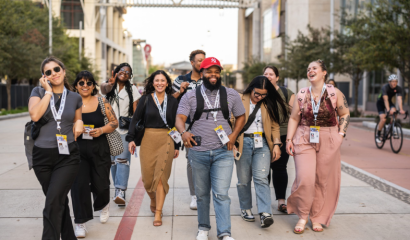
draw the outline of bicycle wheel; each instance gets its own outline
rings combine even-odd
[[[384,135],[385,135],[386,130],[386,126],[385,124],[381,131],[381,139],[379,138],[380,141],[378,142],[376,138],[379,123],[378,123],[375,128],[375,130],[374,137],[376,146],[378,149],[382,149],[385,143]]]
[[[395,124],[393,127],[391,134],[390,143],[392,151],[397,154],[398,153],[399,153],[402,147],[403,141],[403,133],[401,125],[399,123],[395,123]]]

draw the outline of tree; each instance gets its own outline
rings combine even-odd
[[[256,58],[253,58],[244,63],[244,66],[242,72],[242,76],[244,84],[249,84],[256,76],[263,75],[263,69],[268,65],[274,65],[269,63],[260,61]]]

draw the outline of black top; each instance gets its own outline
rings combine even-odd
[[[105,126],[104,119],[101,108],[99,103],[96,111],[87,113],[82,113],[82,118],[84,125],[94,125],[94,129],[98,128],[103,127]],[[77,139],[79,141],[83,140],[82,137]],[[103,134],[99,137],[105,137],[105,134]],[[92,137],[95,138],[97,137]],[[88,141],[90,140],[85,140]]]
[[[396,86],[396,88],[392,89],[388,83],[384,85],[381,90],[381,94],[379,96],[379,100],[381,99],[383,102],[383,98],[382,97],[387,95],[388,96],[388,100],[390,103],[392,99],[397,93],[397,96],[402,96],[402,88],[400,86]]]
[[[165,124],[160,115],[154,99],[151,94],[149,95],[143,95],[140,99],[136,110],[133,116],[129,129],[128,135],[126,136],[126,140],[130,142],[134,140],[135,134],[135,126],[137,122],[141,119],[141,117],[145,115],[145,123],[145,128],[161,128],[168,129]],[[168,126],[171,128],[175,127],[175,123],[178,105],[178,101],[171,95],[167,95],[167,105],[166,118]],[[145,114],[144,113],[144,105],[146,97],[148,97]],[[177,144],[174,141],[175,149],[179,149],[181,143]],[[163,103],[162,101],[161,107],[163,107]]]

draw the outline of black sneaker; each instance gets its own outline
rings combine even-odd
[[[274,221],[271,215],[272,214],[266,213],[260,213],[260,217],[261,225],[262,228],[266,228],[270,226],[274,223]]]
[[[241,210],[241,215],[243,219],[244,220],[248,222],[254,222],[255,220],[255,219],[250,209],[246,210]]]

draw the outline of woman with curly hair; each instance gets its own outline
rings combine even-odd
[[[147,79],[144,94],[133,117],[128,134],[126,139],[129,143],[129,151],[134,152],[136,147],[135,130],[136,123],[143,119],[145,130],[141,143],[140,149],[142,182],[151,200],[150,206],[151,210],[155,215],[154,226],[162,226],[162,209],[165,201],[165,197],[169,190],[168,180],[171,173],[173,158],[177,158],[179,154],[180,138],[175,128],[175,122],[178,105],[178,101],[171,95],[172,91],[172,83],[168,74],[161,70],[157,70]]]
[[[123,63],[116,67],[107,83],[101,83],[101,93],[104,94],[111,105],[119,122],[119,128],[116,129],[120,133],[124,148],[124,152],[117,156],[111,158],[112,163],[111,172],[115,188],[115,194],[113,198],[114,202],[120,206],[125,206],[126,202],[125,197],[125,192],[127,188],[130,169],[130,164],[131,154],[128,150],[128,144],[125,139],[128,132],[129,125],[132,117],[136,109],[137,103],[141,96],[136,87],[130,83],[130,79],[132,79],[132,67],[127,63]]]

